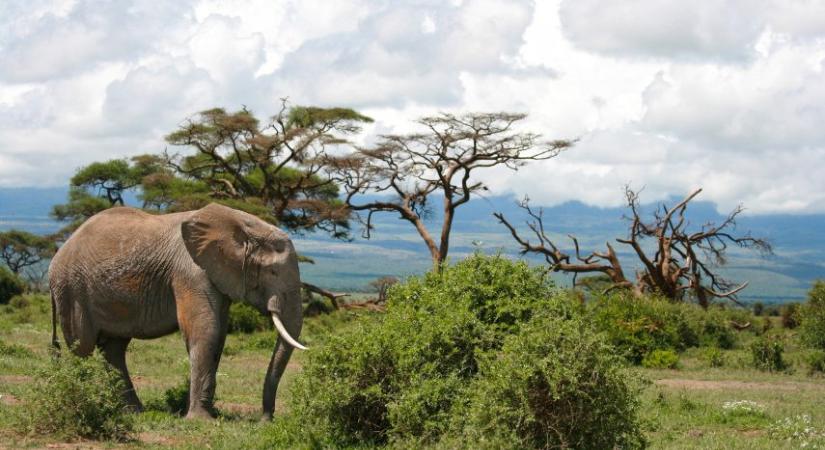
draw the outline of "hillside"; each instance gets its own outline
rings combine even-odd
[[[825,227],[825,215],[743,215],[738,224],[738,230],[769,238],[775,247],[775,256],[764,258],[732,249],[729,266],[724,270],[731,279],[739,281],[749,280],[751,284],[740,297],[748,301],[779,302],[801,300],[813,280],[825,277],[825,236],[821,232]],[[376,215],[371,240],[363,239],[359,228],[353,229],[351,241],[333,240],[319,233],[294,237],[299,251],[315,260],[315,264],[307,264],[302,267],[303,276],[314,283],[334,290],[355,291],[367,289],[368,282],[385,275],[404,276],[425,271],[429,266],[428,255],[424,246],[409,224],[387,214]],[[513,222],[523,222],[524,216],[511,197],[500,196],[474,199],[459,211],[452,237],[451,257],[459,258],[478,249],[487,252],[500,252],[516,256],[516,247],[503,227],[493,219],[492,212],[501,211]],[[567,245],[566,234],[576,234],[584,249],[601,249],[606,241],[624,235],[623,208],[593,208],[576,201],[545,209],[546,222],[561,244]],[[66,188],[1,188],[0,193],[0,229],[20,228],[39,233],[54,232],[61,225],[47,217],[52,205],[66,199]],[[696,202],[689,210],[690,218],[697,224],[721,219],[712,203]],[[438,205],[434,205],[431,222],[438,219]],[[618,247],[621,256],[626,254]]]

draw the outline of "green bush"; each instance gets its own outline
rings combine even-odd
[[[703,353],[703,359],[707,362],[709,366],[716,368],[725,366],[725,361],[723,352],[719,348],[713,347],[706,347]]]
[[[668,369],[675,369],[678,367],[679,357],[677,353],[672,350],[654,350],[645,356],[641,362],[642,366],[647,368]]]
[[[799,303],[788,303],[781,306],[780,309],[781,322],[783,327],[787,329],[793,329],[798,326],[800,321],[799,316]]]
[[[807,302],[800,309],[800,335],[804,343],[808,346],[817,349],[825,350],[825,281],[820,280],[814,283],[813,288],[809,291]]]
[[[301,442],[313,442],[319,446],[393,443],[414,446],[457,439],[465,432],[460,425],[477,398],[474,392],[496,381],[486,379],[506,372],[502,365],[524,360],[534,362],[531,368],[548,376],[568,377],[569,386],[552,386],[557,391],[530,391],[538,402],[552,402],[551,392],[568,392],[567,401],[589,402],[589,398],[577,398],[574,392],[587,392],[600,402],[599,411],[623,411],[627,436],[635,435],[636,417],[628,399],[615,397],[613,381],[620,382],[629,378],[613,376],[620,371],[620,365],[601,338],[576,338],[597,333],[580,331],[568,342],[564,341],[566,326],[557,332],[560,323],[568,321],[581,328],[581,306],[576,300],[555,289],[540,270],[504,258],[475,255],[457,264],[395,286],[390,293],[386,314],[382,316],[365,316],[360,323],[307,352],[303,372],[291,387],[290,410],[305,431]],[[600,419],[595,410],[574,408],[564,412],[568,417],[555,417],[552,410],[542,409],[546,423],[590,423]],[[552,364],[562,367],[573,355],[583,360],[567,373],[540,372]],[[604,392],[595,393],[586,381],[605,379]],[[526,341],[542,333],[548,342],[521,342],[519,335]],[[582,358],[576,345],[590,345],[587,358]],[[502,405],[524,412],[530,407],[525,404]],[[280,440],[271,445],[285,447],[296,444]],[[511,352],[528,350],[536,352],[528,355],[515,355]],[[516,423],[504,422],[501,427],[516,427]],[[623,392],[630,396],[632,388],[625,386]],[[501,352],[503,344],[514,350]],[[610,439],[602,435],[591,439]]]
[[[0,304],[6,304],[14,297],[23,293],[26,288],[26,284],[22,279],[6,268],[0,265]]]
[[[688,303],[674,303],[661,298],[651,297],[637,298],[624,293],[598,298],[588,304],[589,313],[597,329],[606,333],[614,345],[626,355],[627,359],[635,364],[640,364],[645,356],[656,350],[669,350],[680,352],[690,347],[707,346],[729,349],[736,345],[737,333],[731,326],[732,322],[744,324],[755,320],[750,311],[739,308],[724,308],[714,305],[706,311],[697,305]]]
[[[771,371],[782,371],[786,369],[787,365],[783,359],[784,345],[775,337],[764,336],[758,339],[751,344],[752,363],[757,369]]]
[[[76,357],[70,352],[63,352],[59,358],[54,358],[47,367],[36,372],[33,383],[28,393],[25,414],[20,417],[23,427],[32,433],[43,434],[51,434],[70,439],[80,438],[123,440],[128,438],[133,430],[133,417],[127,411],[122,395],[125,387],[118,373],[108,365],[98,352],[87,358]]]
[[[581,320],[551,320],[532,321],[518,334],[507,337],[502,351],[485,356],[480,369],[480,375],[469,389],[469,404],[453,417],[461,424],[463,448],[565,448],[586,449],[643,448],[645,441],[637,418],[640,405],[638,398],[640,383],[624,366],[602,335],[596,333]]]
[[[820,375],[825,374],[825,351],[821,350],[813,350],[805,355],[805,360],[808,367],[808,375]]]
[[[185,415],[188,409],[190,388],[190,379],[187,375],[181,383],[166,390],[160,398],[152,399],[146,403],[146,409],[170,413],[182,416]]]
[[[24,295],[16,295],[9,301],[9,305],[13,308],[18,309],[23,309],[29,306],[30,302],[28,297]]]
[[[262,314],[257,310],[247,304],[240,301],[234,301],[230,307],[229,318],[229,333],[252,333],[256,331],[260,331],[267,330],[271,328],[270,318]]]
[[[644,356],[656,350],[673,350],[680,351],[699,344],[699,336],[680,306],[661,299],[644,297],[640,298],[620,294],[596,299],[588,305],[593,322],[597,329],[606,333],[610,340],[627,359],[635,364],[640,364]]]
[[[752,304],[752,311],[755,316],[762,316],[762,315],[765,311],[765,305],[761,302],[756,302]]]

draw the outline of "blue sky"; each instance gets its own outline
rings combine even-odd
[[[522,111],[530,115],[525,127],[551,138],[579,138],[578,146],[556,159],[532,165],[518,172],[490,171],[484,176],[495,194],[527,195],[549,205],[573,199],[600,206],[620,205],[624,183],[645,187],[645,201],[681,195],[700,185],[722,211],[743,202],[751,213],[825,213],[825,1],[797,0],[697,1],[635,0],[617,2],[588,0],[523,2],[488,0],[440,1],[158,1],[124,0],[118,2],[10,0],[0,3],[0,186],[64,185],[76,168],[93,161],[164,150],[163,136],[196,111],[218,105],[234,110],[245,105],[263,117],[275,113],[281,96],[295,103],[354,107],[377,119],[360,137],[366,141],[380,133],[409,131],[413,118],[437,111]]]

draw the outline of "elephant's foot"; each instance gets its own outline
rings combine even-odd
[[[263,422],[269,422],[272,420],[273,416],[272,412],[264,412],[261,417],[260,421]]]
[[[215,413],[209,409],[202,407],[196,408],[190,408],[185,417],[188,419],[215,419]]]
[[[125,396],[126,409],[131,412],[136,413],[140,413],[144,411],[144,407],[134,391],[135,390],[128,390]]]

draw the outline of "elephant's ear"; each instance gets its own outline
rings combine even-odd
[[[181,224],[182,237],[189,254],[197,265],[205,270],[212,283],[223,293],[237,299],[242,298],[245,293],[243,273],[245,263],[246,249],[248,237],[244,229],[244,225],[234,210],[225,206],[214,204],[210,204],[196,212]]]

